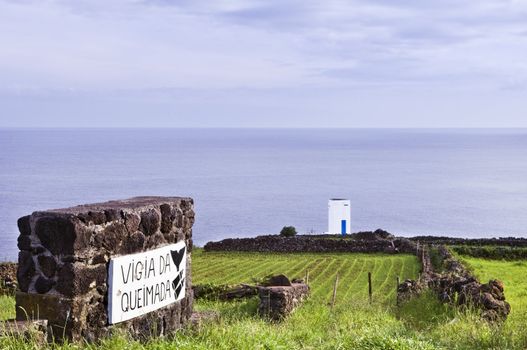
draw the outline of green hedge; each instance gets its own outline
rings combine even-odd
[[[462,255],[466,255],[474,257],[481,258],[503,260],[516,260],[527,259],[527,248],[510,247],[496,246],[454,246],[450,248],[457,253]]]

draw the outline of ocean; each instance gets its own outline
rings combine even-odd
[[[17,218],[34,211],[143,195],[189,196],[195,199],[196,217],[193,234],[195,244],[202,245],[210,240],[278,233],[283,226],[295,226],[300,233],[319,233],[327,230],[327,200],[334,197],[350,198],[352,210],[351,231],[383,229],[398,235],[445,235],[463,237],[527,236],[527,129],[166,129],[0,129],[0,260],[16,260]]]

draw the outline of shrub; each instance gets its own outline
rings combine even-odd
[[[280,232],[280,236],[288,237],[292,237],[296,235],[297,233],[296,228],[292,226],[284,226]]]
[[[501,260],[520,260],[527,259],[527,249],[524,247],[493,246],[455,246],[451,248],[458,254],[470,256],[478,258],[492,259]]]

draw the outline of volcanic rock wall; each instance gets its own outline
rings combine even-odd
[[[429,288],[435,291],[441,301],[462,307],[472,307],[479,309],[483,318],[490,321],[494,321],[505,320],[510,312],[510,304],[505,300],[504,287],[502,282],[498,280],[492,280],[487,283],[481,283],[458,261],[454,258],[448,249],[444,246],[431,247],[427,246],[418,254],[423,268],[419,280],[406,280],[398,286],[397,293],[398,302],[407,301]],[[435,253],[440,257],[443,270],[439,271],[432,266],[430,255],[430,249],[435,249]]]
[[[18,223],[20,234],[18,239],[19,255],[17,276],[20,290],[16,294],[16,320],[37,319],[47,319],[54,338],[84,339],[92,341],[109,334],[113,327],[108,324],[107,306],[108,302],[108,265],[110,258],[118,256],[146,251],[172,243],[184,241],[187,249],[186,284],[185,297],[179,301],[150,313],[118,324],[122,328],[127,330],[137,337],[166,334],[179,328],[190,318],[192,311],[191,269],[192,227],[194,221],[193,200],[189,198],[167,197],[137,197],[132,199],[80,206],[64,209],[37,212],[19,219]]]
[[[291,281],[284,275],[277,275],[270,278],[266,285],[258,287],[258,291],[260,299],[258,310],[260,315],[271,320],[277,321],[281,321],[294,311],[308,296],[310,290],[309,286],[302,281],[295,280]]]
[[[399,238],[393,240],[385,239],[377,239],[371,240],[363,239],[327,238],[303,236],[290,237],[274,236],[269,235],[252,238],[244,238],[226,239],[216,242],[208,242],[204,247],[205,251],[238,251],[261,252],[280,252],[284,253],[299,252],[346,252],[369,253],[396,253],[398,252],[415,254],[415,243],[411,242],[407,239]]]

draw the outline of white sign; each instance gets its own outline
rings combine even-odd
[[[110,260],[108,277],[109,291],[108,311],[109,323],[112,324],[128,320],[168,305],[182,299],[185,295],[186,259],[186,244],[182,241],[177,243],[146,252],[117,257]]]

